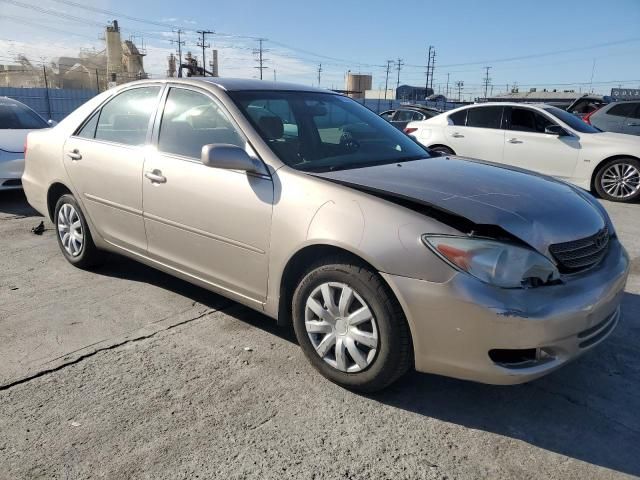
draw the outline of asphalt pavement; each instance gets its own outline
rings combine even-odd
[[[119,256],[111,255],[106,265],[90,273],[70,266],[59,252],[51,222],[38,216],[26,203],[22,192],[0,192],[0,479],[166,478],[297,479],[610,478],[640,477],[640,205],[605,204],[633,261],[620,325],[607,341],[566,367],[542,379],[520,386],[496,387],[417,373],[409,374],[384,392],[368,396],[351,393],[323,379],[306,361],[289,329],[278,328],[270,319],[219,296]],[[39,236],[30,232],[42,219],[46,230]]]

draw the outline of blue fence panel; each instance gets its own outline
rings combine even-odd
[[[27,105],[41,115],[45,119],[61,120],[74,110],[87,101],[97,95],[97,91],[89,89],[62,89],[28,88],[0,87],[0,96],[10,97]]]

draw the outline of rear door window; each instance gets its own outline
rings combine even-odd
[[[628,116],[628,118],[635,119],[640,119],[640,103],[636,103],[635,105],[636,105],[635,111]]]
[[[499,129],[501,125],[503,107],[499,106],[488,106],[486,107],[478,107],[469,109],[468,113],[466,126],[470,127],[483,128]]]
[[[160,91],[160,86],[150,86],[127,90],[117,95],[104,106],[101,110],[95,132],[95,139],[103,140],[133,146],[145,144],[150,119],[155,110],[158,95]]]

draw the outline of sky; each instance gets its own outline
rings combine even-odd
[[[143,37],[147,53],[145,68],[153,77],[165,77],[166,57],[176,48],[168,40],[177,38],[173,31],[179,28],[185,31],[183,50],[201,56],[201,49],[196,46],[198,29],[215,31],[207,40],[219,51],[220,76],[251,78],[259,75],[253,50],[258,46],[257,38],[264,38],[266,78],[293,82],[310,85],[318,85],[318,67],[322,64],[320,86],[327,88],[343,88],[346,71],[373,74],[373,88],[384,88],[387,61],[392,60],[389,85],[395,87],[397,80],[397,60],[401,59],[400,84],[424,85],[427,50],[431,44],[436,50],[434,89],[445,94],[448,75],[450,93],[456,81],[464,81],[463,95],[471,97],[482,95],[485,66],[491,67],[489,74],[494,95],[517,83],[521,92],[531,87],[608,93],[612,87],[640,88],[640,0],[566,0],[562,1],[486,0],[361,1],[245,0],[184,0],[180,2],[148,0],[0,0],[0,63],[9,63],[19,53],[41,62],[60,56],[75,56],[80,48],[104,50],[103,25],[115,18],[119,21],[124,40],[133,34],[139,47]]]

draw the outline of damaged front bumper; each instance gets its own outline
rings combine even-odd
[[[608,253],[598,265],[582,273],[564,277],[562,284],[526,289],[503,289],[482,283],[467,274],[459,273],[445,283],[436,283],[382,273],[402,304],[411,329],[415,355],[415,366],[418,371],[438,374],[490,384],[515,384],[529,381],[553,371],[603,341],[614,329],[621,317],[620,306],[629,269],[629,256],[615,237],[611,242]]]

